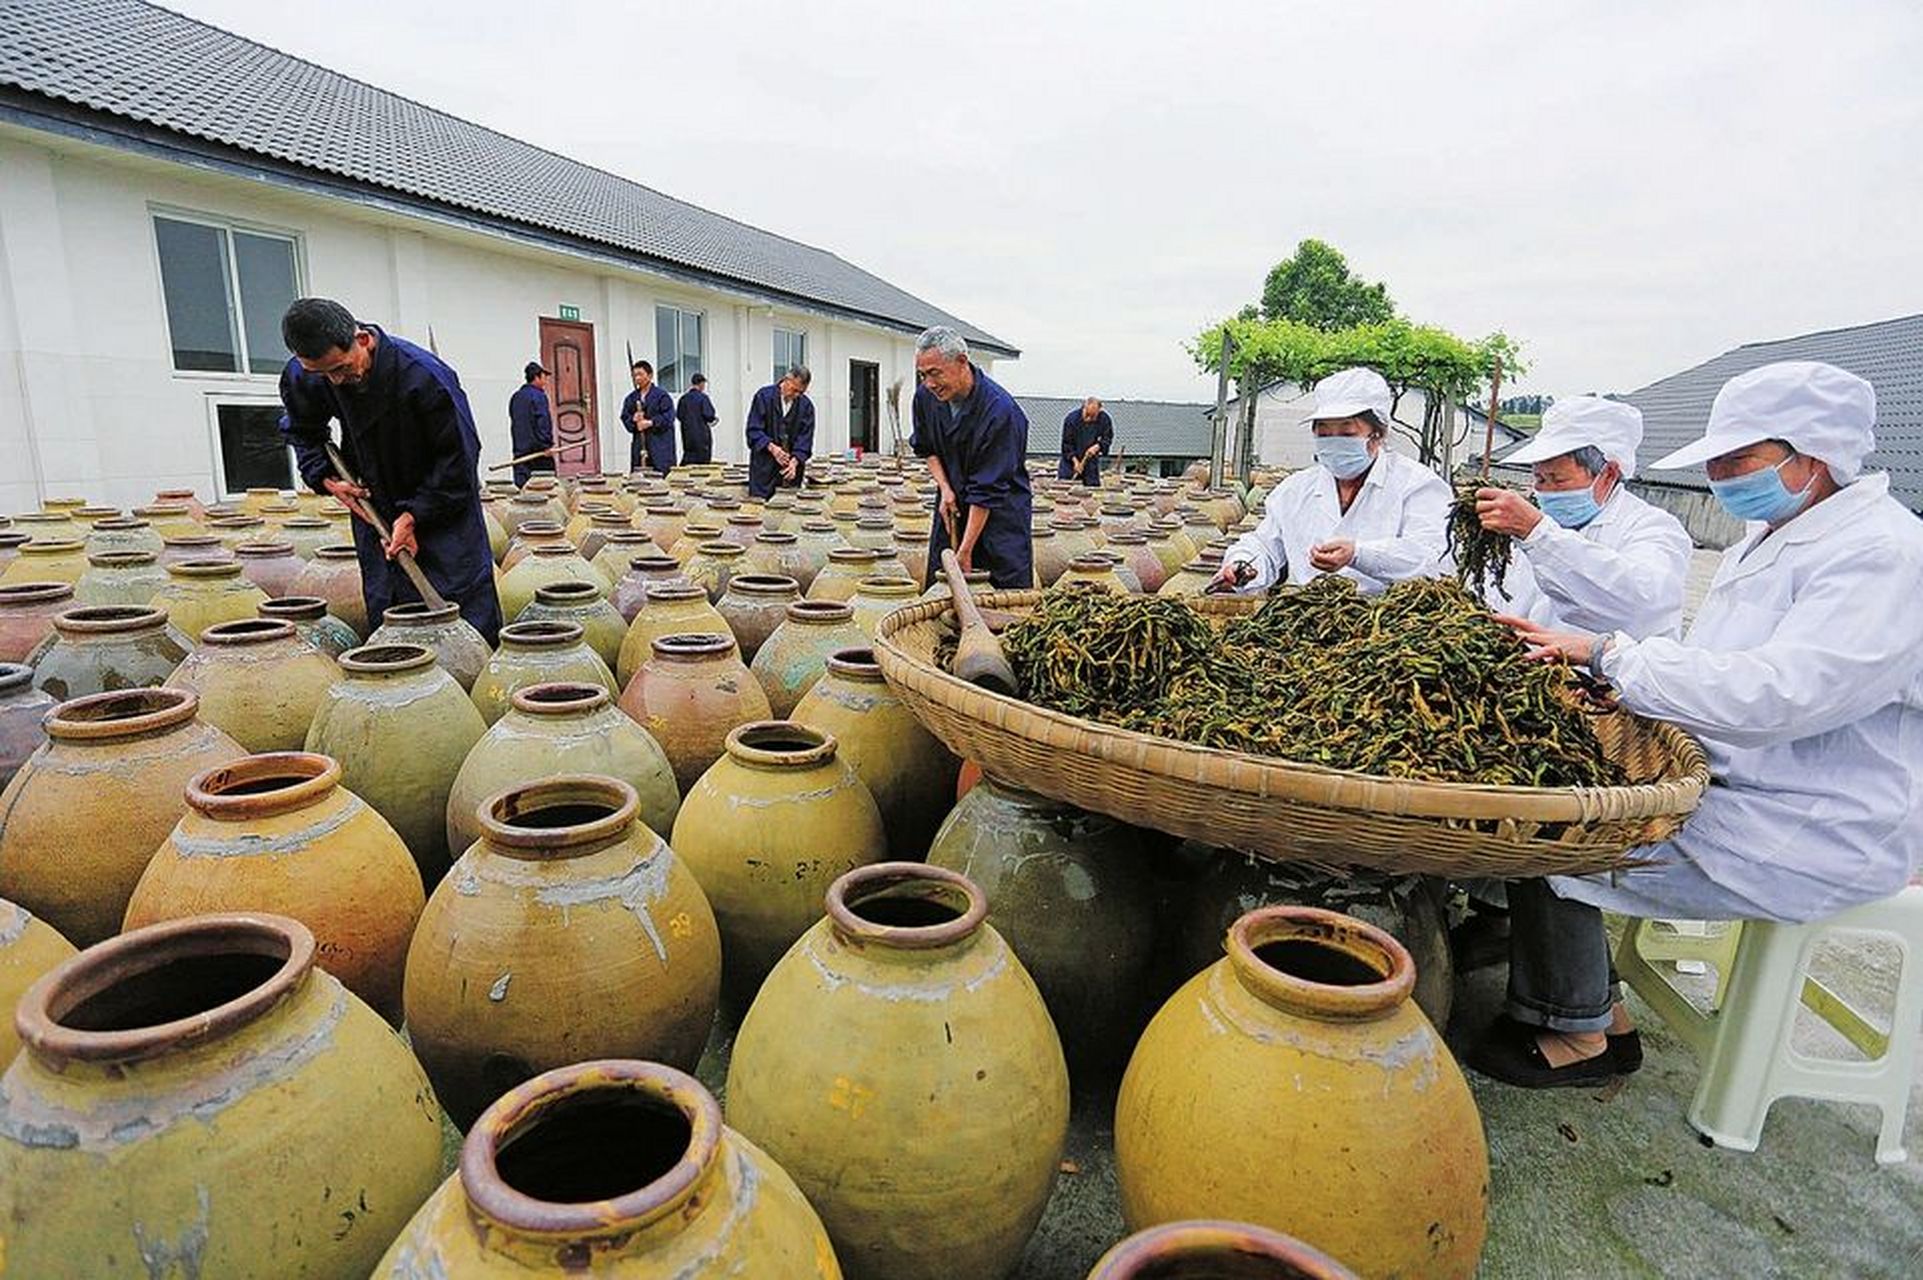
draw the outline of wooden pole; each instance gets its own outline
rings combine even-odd
[[[1227,400],[1230,364],[1234,348],[1233,335],[1225,324],[1223,331],[1218,373],[1218,387],[1213,426],[1211,456],[1208,483],[1210,489],[1219,489],[1223,483],[1225,458],[1227,447]]]
[[[1484,455],[1482,463],[1481,477],[1485,482],[1489,479],[1492,460],[1494,430],[1499,407],[1499,396],[1502,377],[1502,365],[1500,357],[1497,357],[1492,377],[1491,394],[1486,422]]]

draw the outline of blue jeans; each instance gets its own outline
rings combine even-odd
[[[1546,878],[1508,881],[1510,961],[1506,1010],[1515,1021],[1559,1032],[1589,1033],[1606,1031],[1611,1019],[1611,1005],[1621,997],[1600,909],[1556,895]]]

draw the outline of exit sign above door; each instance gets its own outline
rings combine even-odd
[[[581,321],[580,307],[561,303],[558,308],[558,318],[565,321]]]

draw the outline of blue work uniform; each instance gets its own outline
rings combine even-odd
[[[804,478],[806,460],[812,455],[812,442],[815,426],[815,410],[806,393],[797,395],[783,415],[778,383],[765,386],[756,392],[746,421],[746,439],[749,450],[749,489],[751,496],[761,500],[771,496],[779,486],[800,487]],[[780,468],[766,449],[770,443],[778,444],[797,459],[796,475],[792,481],[783,480]]]
[[[676,407],[676,416],[680,426],[683,464],[705,464],[713,461],[712,428],[718,417],[712,401],[704,391],[697,388],[688,391],[681,396]]]
[[[510,397],[509,408],[512,455],[517,457],[553,447],[553,422],[548,398],[544,390],[532,383],[526,383]],[[550,456],[515,464],[512,473],[516,486],[524,486],[534,471],[551,472],[555,470],[554,459]]]
[[[675,464],[674,413],[675,408],[672,396],[658,383],[651,383],[645,395],[638,389],[630,392],[624,401],[620,413],[621,424],[630,434],[630,472],[639,471],[645,466],[661,474],[667,474]]]
[[[975,385],[966,399],[945,404],[924,386],[914,394],[912,448],[918,457],[938,457],[961,508],[956,535],[964,532],[969,507],[985,507],[990,513],[971,560],[974,568],[988,571],[993,586],[1022,590],[1033,587],[1032,494],[1025,466],[1029,423],[1014,399],[979,368],[971,365]],[[940,575],[940,554],[950,545],[944,523],[937,515],[930,534],[927,585]]]
[[[1091,445],[1099,445],[1099,451],[1087,460],[1079,477],[1081,484],[1090,487],[1099,487],[1102,462],[1113,448],[1113,423],[1106,410],[1100,410],[1092,422],[1084,420],[1082,409],[1077,407],[1063,419],[1062,430],[1061,454],[1058,466],[1058,479],[1075,479],[1074,464]]]
[[[324,450],[333,418],[342,422],[340,449],[344,460],[370,492],[373,509],[390,524],[404,511],[413,515],[419,551],[415,558],[429,581],[493,645],[502,622],[477,477],[480,444],[468,401],[454,371],[431,353],[369,325],[378,340],[368,375],[358,387],[337,387],[291,360],[281,375],[280,394],[285,409],[279,429],[295,450],[302,479],[317,492],[334,472]],[[398,565],[388,560],[372,527],[356,518],[353,531],[368,619],[376,626],[389,605],[418,601],[419,595]]]

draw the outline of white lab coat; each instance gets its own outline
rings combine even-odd
[[[1634,495],[1618,482],[1596,517],[1579,530],[1564,529],[1545,516],[1527,536],[1517,540],[1504,600],[1491,600],[1496,606],[1559,629],[1625,633],[1636,640],[1653,636],[1675,637],[1681,632],[1685,584],[1693,543],[1676,517]]]
[[[1672,840],[1638,852],[1654,861],[1694,864],[1673,877],[1674,900],[1666,898],[1661,866],[1625,875],[1625,893],[1614,894],[1608,876],[1554,879],[1560,896],[1645,915],[1652,905],[1667,905],[1669,914],[1743,916],[1806,922],[1899,891],[1923,860],[1923,523],[1888,495],[1887,475],[1862,477],[1763,539],[1760,523],[1726,553],[1686,640],[1617,638],[1602,664],[1626,707],[1677,724],[1702,738],[1715,780],[1698,810]]]
[[[1259,527],[1237,540],[1224,556],[1224,563],[1248,562],[1257,575],[1240,589],[1244,594],[1265,591],[1286,572],[1288,582],[1301,585],[1321,575],[1308,560],[1312,547],[1334,539],[1353,539],[1357,547],[1353,564],[1340,572],[1356,581],[1365,594],[1378,594],[1392,582],[1414,577],[1439,575],[1446,544],[1446,525],[1452,494],[1449,486],[1425,466],[1384,449],[1377,456],[1348,512],[1342,512],[1333,474],[1320,464],[1290,475],[1269,494]]]

